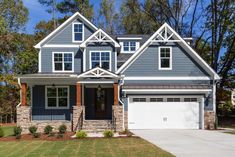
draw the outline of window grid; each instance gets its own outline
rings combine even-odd
[[[110,52],[91,52],[91,68],[96,68],[94,67],[98,66],[105,69],[110,70]]]
[[[197,98],[184,98],[184,102],[197,102]]]
[[[54,55],[54,71],[72,71],[73,69],[73,54],[71,53],[65,53],[63,52],[59,53],[60,52],[52,54]]]
[[[130,51],[128,52],[132,51],[136,51],[136,42],[134,41],[127,41],[123,42],[123,51],[127,52]]]
[[[47,91],[46,95],[47,95],[46,101],[47,103],[47,108],[68,108],[69,104],[69,88],[67,87],[46,87]],[[53,105],[50,104],[52,100],[55,101]],[[65,105],[61,104],[63,103],[67,103]],[[52,93],[52,94],[50,93],[51,91]]]
[[[73,24],[74,28],[74,41],[83,41],[83,24],[81,23],[75,23]]]
[[[180,102],[180,98],[167,98],[167,102]]]
[[[169,47],[160,47],[159,50],[160,48],[159,63],[160,61],[159,66],[160,66],[159,68],[164,70],[171,69],[172,66],[171,63],[172,65],[171,60],[171,48]]]

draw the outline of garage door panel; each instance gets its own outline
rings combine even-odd
[[[128,120],[129,128],[132,129],[199,129],[199,103],[197,102],[133,102],[128,105]]]

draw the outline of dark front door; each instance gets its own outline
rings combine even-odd
[[[95,98],[95,116],[97,119],[101,119],[106,117],[106,111],[107,113],[106,108],[107,103],[106,98],[106,90],[104,89],[96,89]]]

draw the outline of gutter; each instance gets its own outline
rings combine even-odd
[[[124,83],[124,78],[122,75],[121,78],[122,82],[119,84],[118,85],[118,92],[119,90],[118,95],[118,99],[121,104],[122,104],[123,108],[123,116],[122,114],[123,121],[122,128],[124,129],[125,128],[124,121],[125,117],[124,116],[124,104],[120,98],[120,85],[121,87]]]
[[[18,105],[16,106],[19,107],[21,105],[22,93],[20,89],[20,101]],[[20,78],[16,79],[18,80],[18,84],[21,89],[21,85]]]

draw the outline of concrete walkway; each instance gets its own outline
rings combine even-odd
[[[178,157],[234,157],[235,155],[235,135],[232,135],[216,131],[200,130],[131,130],[133,133],[142,138],[177,156]]]

